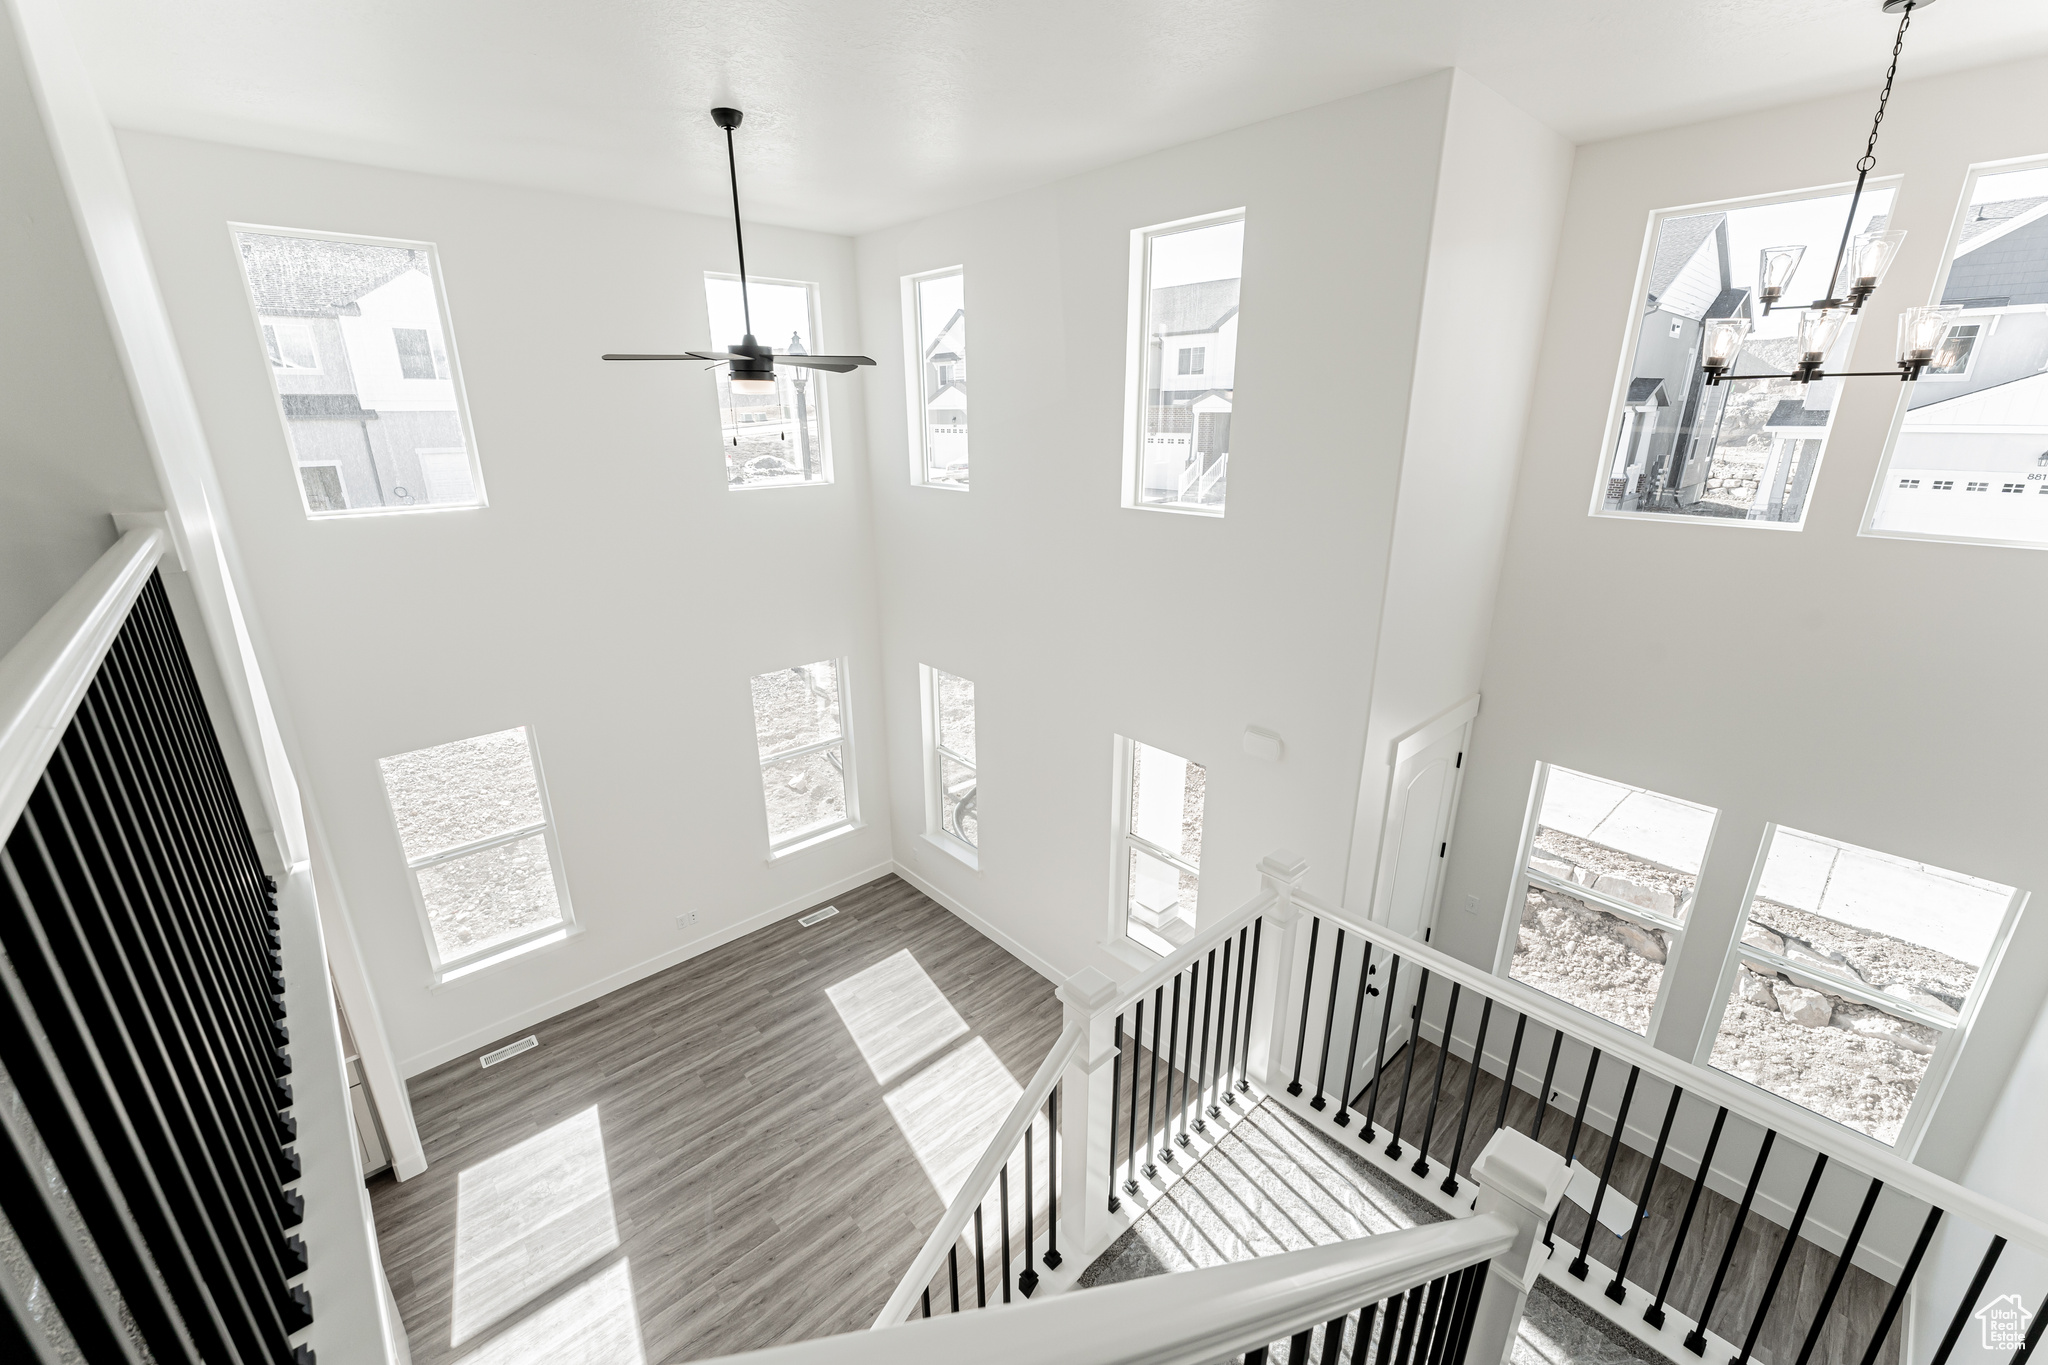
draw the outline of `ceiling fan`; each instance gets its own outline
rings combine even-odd
[[[687,352],[676,354],[604,354],[603,361],[696,360],[728,363],[730,386],[735,394],[768,395],[776,391],[775,363],[841,373],[876,364],[870,357],[793,354],[776,355],[771,347],[757,343],[751,331],[751,314],[747,288],[743,237],[732,132],[743,120],[742,110],[721,107],[710,110],[714,123],[726,133],[745,332],[744,339],[727,351]]]

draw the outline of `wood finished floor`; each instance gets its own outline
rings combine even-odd
[[[646,1362],[684,1361],[868,1327],[945,1207],[887,1101],[925,1074],[985,1047],[1017,1083],[1027,1081],[1058,1037],[1061,1014],[1050,983],[893,875],[833,899],[840,914],[807,930],[790,918],[538,1025],[541,1048],[484,1071],[474,1053],[412,1079],[409,1090],[431,1167],[403,1185],[384,1176],[370,1182],[384,1262],[419,1365],[467,1359],[526,1359],[522,1330],[569,1346],[547,1357],[562,1364],[585,1357],[572,1343],[603,1335],[565,1323],[598,1280],[626,1267]],[[618,1244],[577,1266],[496,1323],[453,1343],[461,1174],[574,1121],[595,1105]],[[965,1022],[966,1033],[878,1080],[826,989],[907,950]],[[536,1166],[536,1187],[556,1177]]]
[[[1838,1257],[1801,1237],[1797,1242],[1757,1342],[1756,1358],[1764,1365],[1794,1365]],[[1753,1212],[1746,1221],[1708,1328],[1740,1346],[1786,1235],[1778,1225]],[[1692,1188],[1690,1179],[1667,1166],[1659,1168],[1645,1222],[1626,1276],[1629,1309],[1638,1315],[1648,1305],[1667,1266],[1672,1238]],[[1891,1290],[1891,1285],[1851,1264],[1808,1365],[1858,1365]],[[1736,1203],[1709,1188],[1702,1193],[1666,1302],[1694,1319],[1704,1303],[1736,1213]],[[1470,1066],[1453,1053],[1448,1059],[1429,1149],[1437,1181],[1442,1178],[1463,1115]],[[1439,1053],[1425,1040],[1418,1044],[1402,1137],[1409,1161],[1422,1139]],[[1482,1070],[1472,1104],[1474,1116],[1458,1166],[1462,1181],[1491,1132],[1501,1095],[1501,1079]],[[1381,1148],[1386,1146],[1408,1063],[1405,1051],[1387,1061],[1373,1115]],[[1573,1259],[1588,1224],[1586,1212],[1566,1201],[1555,1224],[1553,1262],[1561,1266]],[[1612,1278],[1624,1241],[1597,1227],[1588,1247],[1589,1281],[1602,1288]],[[1647,1155],[1624,1143],[1614,1159],[1613,1186],[1633,1201],[1651,1164]],[[1562,1154],[1567,1147],[1573,1114],[1549,1105],[1538,1140]],[[1537,1119],[1538,1099],[1518,1086],[1511,1091],[1506,1124],[1528,1134]],[[1576,1160],[1598,1172],[1610,1140],[1588,1123],[1582,1132]],[[1895,1324],[1875,1365],[1896,1365],[1901,1327]],[[1364,1088],[1352,1101],[1362,1109]]]

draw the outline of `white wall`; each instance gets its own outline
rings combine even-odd
[[[839,480],[833,487],[726,492],[712,379],[693,366],[604,365],[601,351],[698,348],[708,344],[702,273],[731,269],[730,224],[692,215],[146,135],[123,135],[123,149],[263,623],[319,849],[333,857],[321,890],[345,899],[392,1043],[408,1073],[447,1059],[887,869],[890,850],[863,452],[862,377],[835,379],[831,412]],[[230,220],[436,242],[490,502],[487,510],[316,521],[305,517],[227,226]],[[517,724],[534,727],[545,767],[580,935],[436,990],[378,775],[377,757]],[[838,654],[851,659],[852,723],[865,828],[770,865],[747,687],[751,674]],[[848,239],[764,228],[750,234],[750,264],[761,273],[822,283],[825,343],[850,346],[859,336]]]
[[[1868,128],[1870,98],[1860,95],[1579,148],[1484,679],[1484,694],[1439,921],[1438,943],[1471,961],[1490,964],[1509,906],[1517,843],[1535,762],[1544,759],[1718,807],[1722,817],[1699,882],[1699,904],[1684,952],[1721,958],[1768,820],[2016,885],[2048,892],[2048,845],[2040,837],[2038,775],[2048,763],[2048,732],[2032,723],[2048,642],[2037,626],[2048,558],[2026,551],[1861,538],[1856,533],[1902,386],[1882,380],[1849,381],[1803,531],[1788,533],[1721,523],[1628,521],[1587,515],[1648,220],[1655,209],[1841,182]],[[2035,111],[2048,66],[2036,61],[1898,86],[1886,124],[1879,171],[1904,175],[1894,224],[1912,233],[1858,340],[1857,369],[1888,367],[1897,311],[1927,301],[1968,164],[2048,151]],[[1998,1096],[2048,987],[2048,918],[2038,906],[2023,918],[1917,1158],[1940,1173],[1960,1176],[1982,1131],[1987,1159],[1968,1169],[1972,1182],[2041,1211],[2041,1188],[2000,1134],[2043,1131],[2042,1094]],[[1709,989],[1673,994],[1666,1018],[1696,1033],[1712,1003]]]
[[[1491,132],[1506,135],[1496,157],[1530,154],[1515,189],[1552,177],[1559,201],[1565,148],[1480,87],[1447,71],[859,239],[867,348],[883,365],[869,408],[898,861],[1047,971],[1133,969],[1101,948],[1112,936],[1112,739],[1119,732],[1190,758],[1208,768],[1200,916],[1210,920],[1257,892],[1256,860],[1280,845],[1308,856],[1310,889],[1341,895],[1357,800],[1396,511],[1412,500],[1402,458],[1432,462],[1433,485],[1500,477],[1474,496],[1499,524],[1519,432],[1520,394],[1511,372],[1465,467],[1435,466],[1450,440],[1409,428],[1415,346],[1435,251],[1450,263],[1476,239],[1438,209],[1439,166]],[[1229,505],[1220,521],[1120,507],[1130,232],[1140,227],[1243,206],[1247,215]],[[908,484],[899,283],[903,275],[964,263],[973,330],[972,489],[965,495]],[[977,683],[981,850],[976,872],[923,839],[917,665],[924,662]],[[1426,678],[1402,675],[1401,706],[1441,710],[1472,688],[1494,574],[1483,546],[1461,609],[1479,613],[1449,663]],[[1287,746],[1278,765],[1243,754],[1245,725],[1277,731]],[[1541,290],[1507,301],[1507,336],[1532,329]],[[1547,269],[1546,227],[1514,224],[1528,241],[1511,259]],[[1477,164],[1446,174],[1458,209],[1473,209]]]

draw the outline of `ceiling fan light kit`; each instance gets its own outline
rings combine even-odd
[[[771,347],[758,343],[751,331],[751,311],[748,290],[733,134],[744,118],[743,110],[720,106],[709,111],[714,124],[725,133],[745,334],[742,340],[723,351],[688,351],[678,354],[608,353],[600,357],[606,361],[698,360],[727,364],[729,388],[735,395],[772,396],[777,392],[777,363],[796,368],[844,373],[876,363],[869,357],[856,355],[839,356],[775,353]]]

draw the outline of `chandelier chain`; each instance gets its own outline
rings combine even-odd
[[[1865,154],[1857,163],[1858,172],[1867,174],[1876,164],[1875,149],[1895,78],[1898,64],[1914,6],[1909,3],[1904,9],[1891,54],[1891,58],[1870,133]]]

